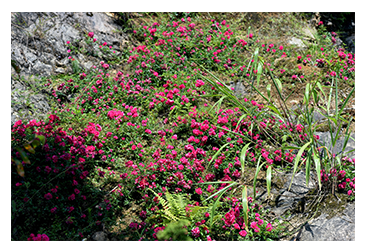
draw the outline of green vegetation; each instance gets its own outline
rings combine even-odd
[[[130,40],[137,44],[118,56],[105,42],[96,40],[93,33],[85,34],[84,42],[88,45],[99,44],[104,60],[89,71],[81,69],[76,58],[89,50],[76,47],[72,40],[69,44],[70,63],[75,73],[40,80],[38,88],[52,94],[52,112],[43,120],[26,122],[18,121],[12,127],[12,240],[81,240],[104,228],[110,231],[117,240],[275,240],[286,237],[286,227],[268,215],[256,197],[256,190],[264,179],[267,193],[270,198],[273,175],[279,173],[305,171],[308,184],[311,172],[317,175],[318,190],[327,193],[337,192],[348,194],[350,200],[354,200],[355,181],[354,176],[355,162],[343,152],[332,155],[337,140],[344,136],[344,151],[355,121],[343,113],[354,97],[355,55],[334,46],[334,35],[319,25],[312,39],[302,41],[308,46],[300,48],[290,44],[277,35],[283,29],[291,36],[303,38],[301,15],[290,13],[256,14],[230,13],[131,13],[121,17],[130,28]],[[315,110],[323,115],[330,130],[335,133],[329,146],[322,146],[316,133],[320,124],[312,119]],[[245,93],[234,92],[237,82],[245,89]],[[297,110],[291,108],[296,102]]]

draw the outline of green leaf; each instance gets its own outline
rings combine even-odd
[[[341,108],[339,113],[340,115],[347,104],[352,95],[355,90],[355,86],[348,95],[346,99],[342,105],[342,106]]]
[[[351,132],[348,133],[350,125],[352,121],[353,117],[350,118],[352,119],[350,119],[348,124],[347,127],[345,134],[344,142],[343,144],[342,151],[343,153],[346,147],[351,134]]]
[[[39,139],[41,141],[42,145],[44,145],[46,140],[45,136],[41,135],[35,135],[35,137]]]
[[[210,230],[212,230],[212,226],[214,221],[215,211],[220,199],[221,199],[222,196],[227,189],[233,185],[230,185],[226,187],[219,191],[220,193],[220,194],[213,205],[211,210],[210,223]]]
[[[319,156],[317,152],[313,151],[314,155],[313,154],[313,159],[315,164],[315,168],[317,173],[319,188],[320,191],[321,189],[321,175],[320,173],[321,169],[321,165]]]
[[[325,98],[326,96],[320,83],[318,82],[316,82],[316,84],[322,93]]]
[[[280,96],[282,93],[282,84],[280,80],[276,78],[273,80],[275,81],[275,85],[277,85]]]
[[[271,84],[268,84],[266,88],[269,101],[271,100]]]
[[[41,143],[41,142],[39,138],[34,138],[31,142],[30,144],[32,145],[34,149],[42,144]]]
[[[275,107],[271,105],[266,106],[273,111],[279,116],[281,116],[281,114],[279,110]]]
[[[16,170],[18,174],[22,177],[26,176],[24,174],[24,168],[22,164],[19,160],[11,158],[12,161],[15,162],[16,166]]]
[[[261,163],[263,164],[259,165],[261,159],[261,155],[259,159],[258,158],[257,166],[253,182],[253,200],[255,200],[256,196],[256,187],[257,177],[259,172],[261,168],[265,163]]]
[[[270,165],[267,169],[267,177],[266,175],[267,189],[268,197],[270,197],[271,183],[271,172],[272,168]]]
[[[247,114],[243,114],[239,119],[238,123],[237,121],[237,125],[236,129],[239,129],[240,124],[243,119],[247,116]]]
[[[306,186],[308,187],[310,175],[311,160],[311,156],[312,152],[310,151],[309,151],[307,156],[306,163]]]
[[[208,113],[212,112],[210,111],[213,110],[215,106],[218,106],[217,112],[220,108],[221,104],[223,100],[224,99],[228,96],[222,96],[211,108],[208,112]]]
[[[233,143],[236,141],[234,140],[232,141],[228,143],[227,143],[220,148],[215,154],[212,158],[208,165],[209,167],[210,165],[216,158],[220,153],[222,150],[224,148],[228,145]]]
[[[311,143],[311,141],[307,143],[303,146],[301,148],[297,154],[295,159],[295,163],[293,173],[289,187],[288,191],[289,190],[290,190],[293,180],[295,174],[297,170],[297,167],[298,165],[303,152],[304,152],[304,151]]]
[[[306,106],[310,105],[309,104],[309,97],[310,83],[307,83],[305,90],[305,95],[304,97]]]
[[[19,153],[24,163],[29,164],[30,164],[30,162],[25,152],[19,147],[16,148],[16,149]]]
[[[249,147],[250,143],[249,143],[247,144],[243,147],[243,148],[241,152],[240,158],[241,166],[242,175],[241,175],[243,178],[244,174],[244,169],[245,165],[246,153]]]
[[[263,70],[263,63],[261,62],[258,63],[257,72],[257,87],[259,86],[260,78],[262,74]]]
[[[247,186],[244,186],[244,187],[242,191],[242,200],[243,212],[244,216],[245,228],[247,231],[248,233],[248,224],[249,226],[248,219],[248,207],[247,190]]]
[[[24,144],[23,147],[29,152],[33,154],[35,154],[35,150],[33,148],[30,144]]]
[[[207,201],[217,195],[221,193],[222,192],[224,192],[231,187],[236,184],[237,184],[237,182],[231,181],[231,183],[227,186],[215,193],[206,199],[202,201],[204,202]],[[221,183],[225,183],[224,182],[223,180]],[[225,181],[227,183],[229,182]],[[221,181],[216,181],[219,182]]]

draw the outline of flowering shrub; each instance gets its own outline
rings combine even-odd
[[[45,234],[37,234],[37,236],[36,236],[32,233],[28,239],[26,240],[31,241],[49,241],[49,237]]]
[[[354,80],[354,55],[350,55],[341,50],[325,55],[318,53],[311,56],[298,55],[296,65],[289,69],[272,67],[276,58],[287,58],[293,56],[285,46],[272,43],[262,44],[251,32],[246,39],[239,39],[226,20],[211,20],[209,25],[199,23],[199,17],[187,15],[162,24],[155,22],[135,27],[134,35],[143,39],[143,44],[131,48],[124,56],[118,55],[105,43],[98,40],[93,32],[87,32],[85,40],[89,46],[98,48],[106,56],[104,60],[87,72],[78,71],[67,80],[51,90],[58,106],[45,121],[16,122],[12,127],[12,158],[19,160],[25,156],[15,148],[39,135],[44,136],[47,141],[33,153],[26,153],[29,162],[23,162],[24,176],[20,176],[16,169],[12,169],[12,238],[19,240],[35,240],[33,233],[48,233],[40,239],[59,240],[79,240],[103,229],[103,225],[114,226],[117,214],[125,223],[125,228],[131,239],[138,240],[178,239],[207,240],[277,240],[282,227],[266,217],[263,207],[249,197],[248,214],[244,214],[242,203],[232,187],[226,191],[230,197],[222,197],[218,203],[215,216],[211,216],[216,193],[226,187],[225,181],[237,181],[244,178],[241,158],[243,147],[247,145],[245,167],[254,168],[261,160],[266,170],[289,171],[294,165],[297,153],[288,148],[281,148],[290,142],[299,146],[305,143],[308,136],[303,125],[298,122],[288,122],[269,113],[265,104],[245,97],[241,98],[241,106],[211,106],[223,102],[214,97],[209,99],[208,95],[219,95],[225,84],[218,81],[216,86],[205,80],[209,70],[235,79],[242,78],[248,81],[258,70],[251,65],[254,61],[247,56],[256,47],[260,47],[270,69],[290,83],[310,80],[314,77],[301,72],[310,64],[323,71],[342,73],[343,81]],[[183,206],[188,222],[176,220],[168,222],[162,213],[166,210],[159,200],[168,191],[175,195],[187,196],[190,200]],[[335,173],[338,188],[354,198],[354,160],[344,159],[345,169]],[[131,70],[128,74],[113,70],[113,62],[124,58]],[[70,62],[80,52],[70,41],[69,46]],[[142,210],[130,216],[128,210],[135,203]],[[320,44],[327,52],[332,47],[327,37]],[[334,174],[322,172],[323,184]],[[44,87],[51,88],[52,81],[48,80]],[[65,97],[72,94],[74,98],[68,102]],[[303,152],[300,158],[304,162],[307,153]],[[325,60],[313,60],[321,54]],[[327,60],[334,55],[338,57],[332,61]],[[203,201],[213,195],[212,201]],[[248,215],[248,225],[243,221]],[[177,228],[180,233],[174,237]]]

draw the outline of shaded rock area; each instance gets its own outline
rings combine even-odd
[[[329,218],[329,214],[322,214],[317,218],[311,222],[306,224],[299,232],[298,237],[300,241],[355,241],[355,202],[346,205],[344,210],[340,216]]]
[[[320,19],[327,28],[328,31],[333,31],[338,33],[339,39],[336,43],[340,47],[344,42],[346,49],[355,54],[355,12],[330,12],[326,13],[324,12],[320,12]]]
[[[269,210],[269,215],[275,217],[281,222],[286,221],[290,222],[293,229],[287,231],[296,231],[293,237],[289,237],[290,240],[305,241],[355,241],[355,202],[347,202],[347,195],[338,193],[336,197],[332,195],[326,195],[316,207],[314,203],[319,196],[315,194],[316,190],[316,178],[312,173],[308,186],[306,186],[306,177],[304,171],[300,171],[295,175],[291,185],[291,189],[288,190],[292,177],[292,173],[283,174],[274,179],[273,183],[284,182],[283,188],[279,190],[273,189],[272,191],[273,195],[269,203],[266,199],[267,193],[263,190],[261,195],[259,195],[258,200],[261,201],[264,207]],[[317,212],[314,210],[318,208]]]
[[[50,109],[50,107],[47,98],[48,95],[46,94],[32,92],[32,91],[27,89],[26,86],[19,81],[12,79],[11,88],[12,93],[11,98],[11,124],[13,124],[20,119],[24,120],[28,120],[39,119],[43,118]]]
[[[99,231],[95,233],[92,238],[95,241],[109,241],[109,239],[107,237],[106,233],[103,232],[103,231]]]
[[[337,154],[335,155],[341,154],[343,147],[345,139],[343,136],[338,139],[333,150],[331,143],[331,133],[329,132],[315,132],[316,135],[319,135],[319,141],[321,144],[321,146],[325,146],[332,152],[330,153]],[[355,133],[351,133],[350,137],[348,140],[342,155],[341,156],[345,155],[352,159],[355,158],[355,151],[351,151],[355,149]],[[332,133],[333,137],[335,137],[336,133]]]
[[[106,42],[115,51],[117,56],[120,55],[128,43],[128,36],[121,31],[123,27],[118,23],[118,19],[109,13],[87,12],[80,13],[66,12],[13,12],[11,15],[11,64],[12,86],[11,124],[13,125],[17,120],[39,119],[49,111],[50,107],[48,102],[49,94],[45,93],[40,93],[36,94],[29,85],[34,84],[35,76],[40,77],[44,77],[61,74],[72,74],[73,70],[69,61],[67,52],[68,48],[67,41],[70,41],[80,48],[83,48],[88,51],[88,56],[79,54],[76,59],[80,64],[81,69],[88,71],[92,66],[100,63],[100,61],[106,59],[99,49],[98,45],[88,46],[81,39],[90,32],[94,32],[94,37],[100,42]]]

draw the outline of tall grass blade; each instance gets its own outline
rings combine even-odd
[[[209,197],[207,199],[203,200],[203,202],[207,201],[212,198],[221,193],[224,192],[231,187],[236,184],[237,184],[237,182],[231,181],[231,183],[228,183],[229,185],[220,190]],[[222,183],[227,183],[227,181],[216,181],[219,183],[221,182]]]
[[[237,130],[238,130],[240,126],[241,121],[247,116],[247,114],[243,114],[239,119],[237,123],[236,131]]]
[[[222,150],[224,148],[228,145],[233,143],[237,141],[234,140],[232,141],[228,143],[227,143],[220,148],[215,154],[212,158],[208,165],[209,167],[210,165],[216,158],[220,153]]]
[[[289,187],[288,191],[289,190],[290,190],[293,180],[294,177],[297,170],[298,165],[303,152],[304,152],[304,151],[311,143],[311,141],[307,143],[303,146],[301,148],[297,154],[295,158],[294,168],[293,173]]]
[[[340,108],[340,113],[342,113],[343,109],[344,109],[348,102],[355,90],[355,86],[351,91],[342,105],[341,110]]]
[[[305,91],[305,97],[304,95],[305,103],[308,107],[309,103],[309,94],[310,90],[309,92],[310,88],[310,83],[307,83]]]
[[[278,91],[281,95],[282,93],[282,84],[280,80],[276,78],[277,79],[274,79],[276,85],[277,83],[278,89]]]
[[[315,165],[315,169],[317,173],[318,182],[319,186],[319,190],[321,190],[321,177],[320,173],[321,169],[321,165],[319,156],[317,152],[313,151],[313,158]]]
[[[261,168],[265,163],[261,163],[263,164],[259,165],[261,159],[261,155],[259,159],[258,158],[257,166],[255,174],[253,181],[253,200],[255,200],[256,196],[256,187],[257,177],[259,172]]]
[[[323,96],[326,97],[325,93],[320,83],[318,82],[316,82],[316,84],[321,92],[322,92]]]
[[[261,62],[258,63],[257,72],[257,87],[259,86],[260,78],[262,74],[263,70],[263,63]]]
[[[335,80],[336,78],[335,83],[335,116],[337,121],[339,120],[339,116],[340,116],[338,112],[338,80],[337,82],[338,78],[336,76]]]
[[[249,147],[250,143],[246,144],[243,148],[241,152],[240,158],[241,166],[241,171],[242,173],[241,175],[243,178],[244,174],[244,169],[245,165],[246,153]]]
[[[270,102],[271,100],[271,84],[268,84],[266,88],[267,92],[267,95]]]
[[[215,215],[215,211],[218,203],[222,196],[228,188],[230,188],[233,184],[237,183],[235,181],[234,183],[227,186],[218,192],[214,194],[216,195],[217,193],[221,193],[220,194],[213,205],[211,210],[210,223],[210,228],[212,231],[213,220]]]
[[[210,111],[213,110],[216,105],[218,108],[219,109],[223,100],[228,96],[222,96],[211,108],[208,112],[208,113],[212,112]]]
[[[243,190],[242,191],[242,200],[243,212],[244,216],[245,228],[247,231],[248,233],[248,207],[247,190],[247,186],[244,186]]]
[[[270,165],[267,169],[267,177],[266,175],[267,189],[268,197],[270,197],[271,185],[271,174],[272,168]]]
[[[329,95],[328,99],[327,108],[327,113],[330,114],[330,108],[332,96],[333,85],[334,83],[334,78],[332,78],[332,81]]]
[[[306,163],[306,185],[308,188],[310,175],[311,161],[311,156],[312,152],[310,151],[309,151],[307,156]]]
[[[342,149],[342,153],[343,153],[346,147],[350,137],[351,133],[352,132],[348,132],[349,130],[350,125],[353,119],[353,117],[350,118],[352,119],[350,119],[348,124],[347,127],[345,134],[345,137]]]

